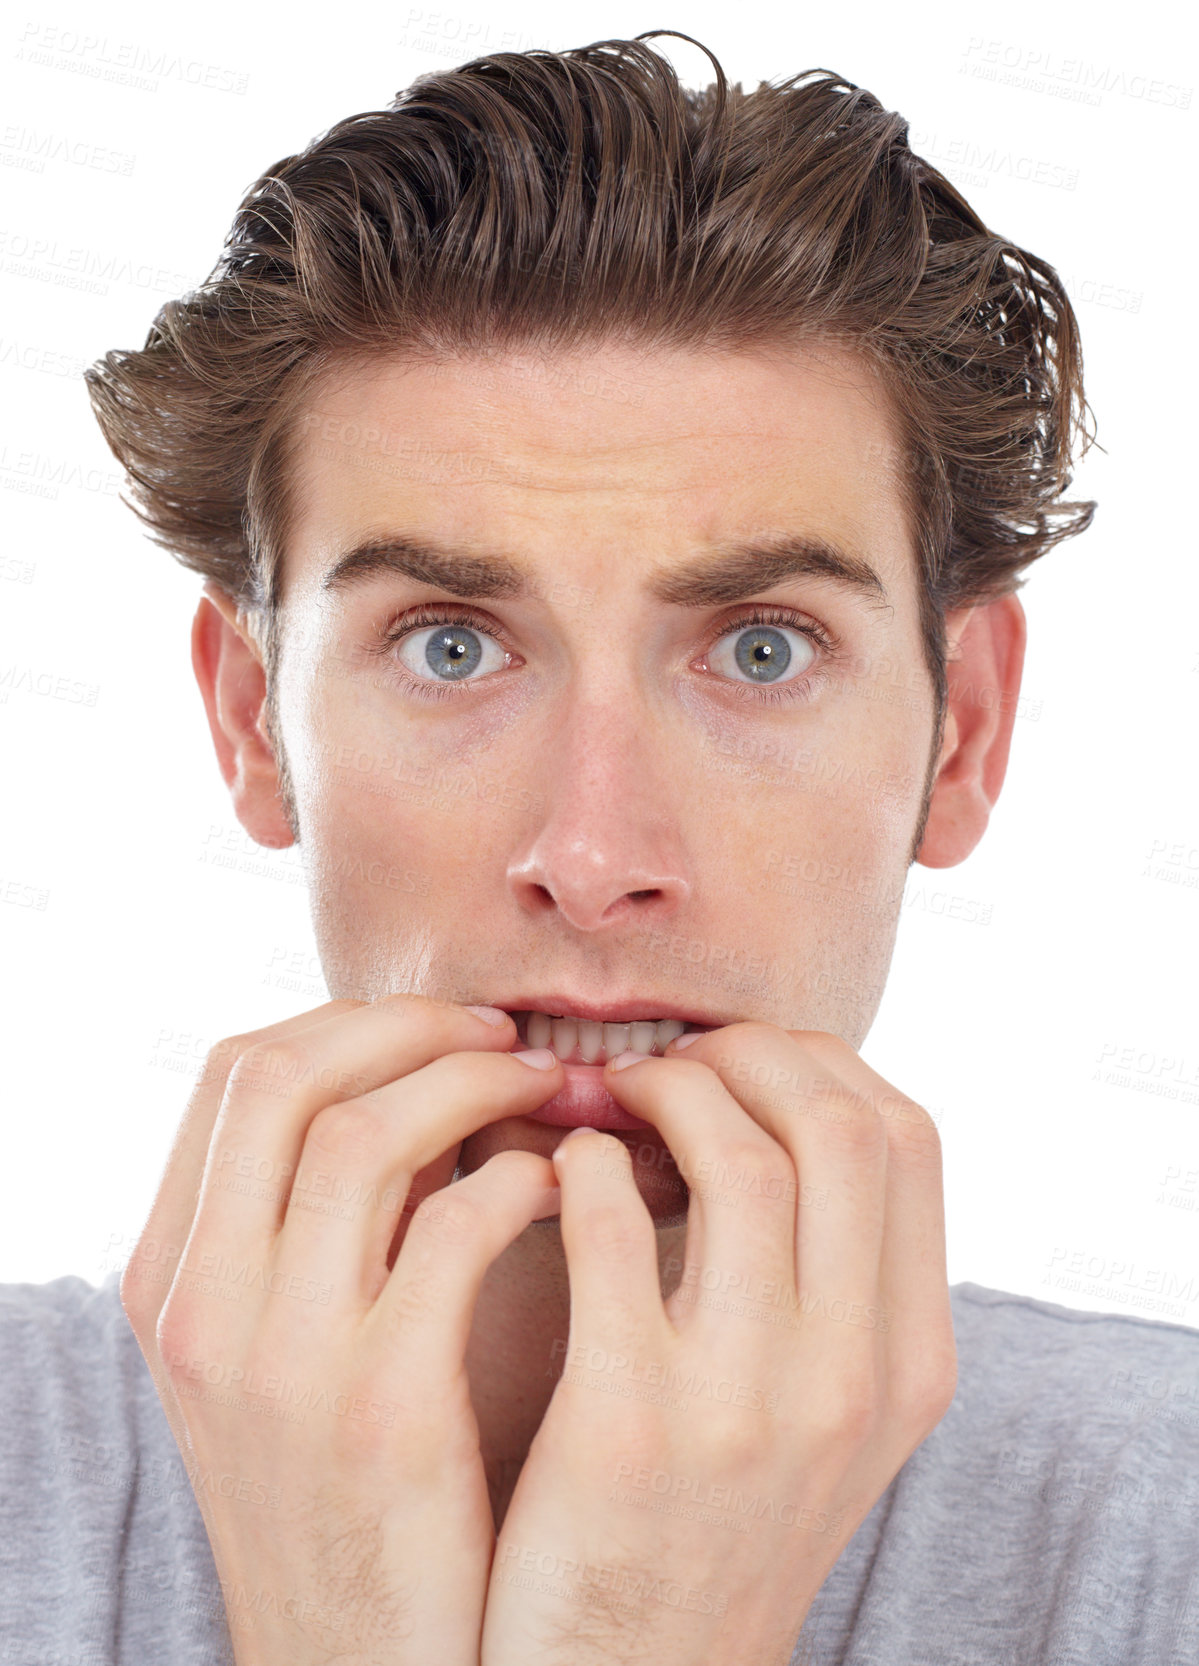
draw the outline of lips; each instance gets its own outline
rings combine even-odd
[[[596,1001],[559,994],[533,994],[509,999],[490,998],[490,1003],[514,1015],[521,1012],[537,1011],[553,1016],[603,1023],[622,1023],[676,1019],[691,1027],[707,1029],[722,1027],[737,1021],[734,1017],[717,1015],[685,1007],[664,997]]]
[[[655,1139],[660,1137],[653,1125],[634,1115],[618,1103],[603,1085],[603,1066],[570,1063],[562,1066],[566,1076],[566,1084],[547,1101],[526,1115],[528,1120],[564,1128],[586,1126],[607,1131],[640,1130]]]
[[[603,1084],[605,1061],[623,1050],[646,1051],[653,1032],[649,1025],[663,1025],[652,1051],[659,1056],[670,1038],[687,1030],[710,1030],[730,1021],[658,998],[600,1003],[553,995],[522,997],[512,1001],[491,1001],[509,1012],[518,1027],[518,1051],[547,1044],[559,1055],[567,1081],[557,1094],[528,1115],[531,1120],[559,1127],[589,1126],[610,1131],[640,1130],[655,1140],[660,1138],[653,1126],[622,1107]]]

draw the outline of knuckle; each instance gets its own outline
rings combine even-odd
[[[749,1474],[760,1461],[762,1454],[762,1434],[754,1426],[753,1419],[722,1407],[712,1409],[705,1428],[705,1443],[714,1456],[716,1466],[722,1473]]]
[[[461,1187],[453,1185],[426,1195],[413,1213],[409,1234],[415,1231],[444,1245],[472,1245],[477,1242],[488,1222],[490,1212],[482,1201],[463,1194]]]
[[[376,1011],[391,1014],[404,1021],[428,1024],[440,1021],[451,1025],[463,1016],[464,1004],[413,991],[396,991],[379,997],[371,1003]]]
[[[734,1036],[751,1044],[758,1041],[770,1041],[778,1037],[778,1027],[762,1020],[746,1019],[725,1027],[722,1033],[725,1035]]]
[[[579,1234],[593,1255],[602,1260],[622,1263],[637,1260],[643,1256],[646,1248],[644,1226],[649,1225],[652,1234],[652,1224],[647,1220],[643,1223],[621,1207],[605,1203],[589,1205],[582,1213],[578,1223]]]
[[[531,1152],[510,1148],[496,1153],[488,1159],[476,1173],[479,1177],[489,1177],[494,1180],[502,1180],[507,1184],[541,1179],[544,1161]],[[481,1179],[479,1184],[487,1184],[486,1180]]]
[[[197,1316],[193,1308],[176,1294],[171,1293],[159,1314],[154,1329],[154,1336],[159,1355],[172,1380],[176,1380],[184,1369],[189,1359],[203,1355]]]
[[[931,1114],[916,1102],[904,1099],[890,1121],[891,1139],[896,1152],[912,1162],[935,1172],[940,1172],[943,1158],[943,1149],[939,1131]]]
[[[255,1032],[247,1032],[221,1038],[215,1042],[206,1055],[208,1062],[218,1065],[231,1064],[255,1042]]]
[[[428,1282],[416,1277],[403,1277],[389,1296],[386,1311],[386,1327],[391,1345],[398,1345],[406,1339],[412,1329],[423,1327],[441,1305]]]
[[[720,1147],[720,1161],[723,1174],[735,1176],[747,1173],[761,1178],[767,1183],[762,1195],[773,1196],[777,1188],[784,1190],[797,1179],[795,1166],[784,1149],[772,1139],[745,1136],[732,1139]]]
[[[873,1402],[850,1398],[845,1401],[838,1412],[832,1436],[847,1447],[857,1448],[866,1444],[874,1429],[877,1419],[877,1405]]]
[[[878,1420],[880,1409],[880,1391],[875,1369],[868,1367],[841,1377],[838,1382],[836,1399],[825,1407],[822,1420],[825,1435],[831,1441],[853,1448],[863,1445],[870,1437]]]
[[[119,1288],[121,1306],[139,1342],[144,1334],[149,1332],[149,1321],[153,1316],[153,1302],[150,1290],[137,1263],[137,1250],[122,1271]]]
[[[253,1039],[247,1034],[221,1038],[210,1047],[205,1056],[204,1065],[196,1084],[197,1088],[227,1081],[235,1068],[239,1058]]]
[[[425,1068],[431,1080],[435,1082],[437,1094],[445,1102],[471,1097],[479,1092],[493,1090],[495,1081],[496,1060],[504,1058],[503,1054],[472,1053],[455,1049],[437,1055]]]
[[[299,1041],[285,1038],[254,1042],[239,1053],[230,1072],[229,1085],[231,1093],[261,1092],[277,1084],[298,1081],[311,1065],[305,1049]]]
[[[865,1162],[877,1161],[884,1156],[887,1146],[887,1134],[882,1118],[872,1105],[843,1106],[840,1119],[830,1124],[842,1150],[852,1158]]]
[[[723,1091],[720,1075],[719,1065],[731,1062],[727,1056],[722,1058],[715,1067],[685,1054],[681,1056],[668,1055],[659,1060],[654,1074],[656,1082],[669,1082],[673,1076],[679,1087],[694,1092],[705,1086],[712,1092]]]
[[[897,1411],[904,1421],[920,1432],[922,1438],[934,1428],[947,1413],[956,1395],[958,1376],[957,1351],[951,1336],[947,1341],[923,1348],[915,1369],[895,1380],[893,1398]]]
[[[775,1026],[760,1020],[744,1020],[728,1026],[720,1032],[722,1044],[727,1045],[736,1061],[752,1062],[760,1058],[777,1054],[778,1041],[782,1032]]]
[[[817,1030],[798,1030],[788,1032],[797,1042],[816,1057],[822,1060],[843,1059],[849,1056],[857,1057],[856,1051],[840,1036],[832,1032]]]
[[[320,1109],[312,1119],[305,1142],[306,1146],[340,1160],[368,1161],[377,1156],[385,1130],[385,1118],[366,1098],[336,1102]]]
[[[377,1008],[390,1009],[402,1009],[419,1005],[437,1008],[444,1007],[447,1003],[436,1000],[429,996],[420,994],[414,991],[402,990],[388,992],[376,998],[371,1004]]]

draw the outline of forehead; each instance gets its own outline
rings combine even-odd
[[[765,533],[818,535],[867,559],[896,595],[913,561],[901,484],[901,427],[891,396],[875,365],[853,349],[823,341],[720,352],[642,347],[625,342],[557,353],[487,352],[432,360],[392,357],[334,367],[297,413],[285,589],[315,593],[340,554],[366,537],[403,533],[522,551],[535,560],[599,564],[610,580],[625,553],[644,561],[651,545],[658,558]]]

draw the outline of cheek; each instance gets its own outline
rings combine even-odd
[[[829,725],[723,734],[703,749],[686,802],[703,807],[702,820],[693,817],[704,910],[718,934],[751,944],[767,966],[763,995],[792,1026],[832,1029],[859,1046],[877,1011],[892,955],[923,782],[916,723],[881,721],[881,714],[872,723],[841,727]]]
[[[869,733],[846,737],[796,726],[792,729],[715,736],[699,752],[691,794],[674,791],[676,804],[684,796],[703,813],[694,824],[701,832],[701,849],[720,849],[719,871],[738,873],[740,894],[790,896],[808,916],[835,917],[859,904],[888,903],[902,886],[909,842],[918,814],[923,782],[908,735]]]
[[[343,905],[359,914],[387,909],[383,899],[393,898],[400,909],[426,902],[442,907],[448,895],[462,900],[463,873],[480,872],[489,865],[488,847],[502,839],[506,817],[495,809],[492,786],[473,772],[459,768],[443,769],[360,749],[355,763],[339,763],[327,771],[317,801],[308,806],[309,860],[325,896],[337,895]]]

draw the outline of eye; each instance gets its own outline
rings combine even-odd
[[[762,686],[795,681],[817,661],[817,643],[827,651],[832,645],[826,633],[813,622],[802,621],[795,615],[782,609],[763,609],[724,628],[706,657],[709,668],[744,686]]]
[[[490,632],[483,628],[481,622],[459,617],[440,617],[428,628],[420,628],[422,621],[416,616],[408,615],[400,627],[388,633],[388,641],[395,644],[395,657],[403,669],[421,681],[446,684],[471,680],[476,672],[482,675],[504,667],[511,657]]]
[[[818,691],[828,661],[837,655],[837,643],[830,633],[810,618],[776,606],[761,606],[724,627],[704,655],[700,670],[713,670],[736,693],[759,687],[762,700],[812,699]],[[394,619],[381,633],[370,652],[395,662],[411,694],[429,698],[453,697],[455,686],[471,687],[483,682],[489,673],[524,662],[507,647],[492,621],[456,604],[425,604]],[[814,675],[806,675],[816,663]]]

